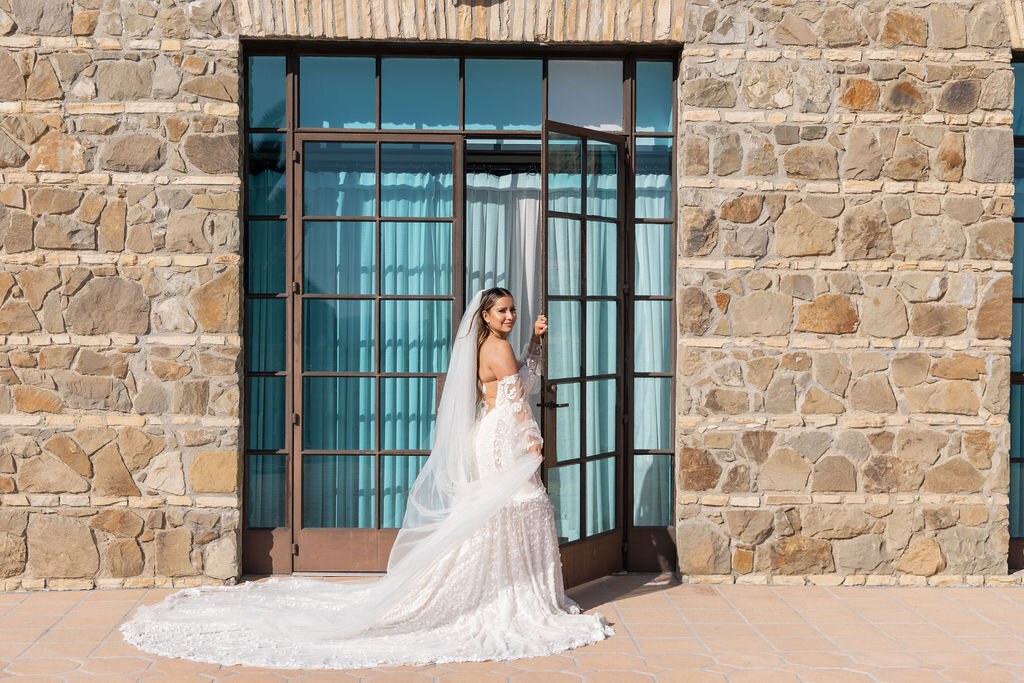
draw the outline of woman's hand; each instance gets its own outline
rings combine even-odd
[[[547,319],[545,315],[538,315],[538,316],[534,324],[532,342],[535,343],[539,343],[541,338],[546,334],[548,327]]]

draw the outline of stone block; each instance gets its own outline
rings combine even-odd
[[[139,496],[140,492],[127,468],[115,443],[109,443],[94,454],[92,458],[94,473],[92,481],[94,491],[102,495],[115,496]]]
[[[193,576],[199,573],[191,560],[192,538],[192,532],[187,527],[179,527],[155,532],[156,568],[157,575],[173,577],[184,576]]]
[[[27,531],[28,549],[28,570],[34,577],[57,578],[82,578],[94,576],[99,567],[99,554],[91,531],[85,520],[53,514],[37,514],[30,515]],[[61,539],[58,544],[54,539]]]
[[[22,574],[25,568],[27,557],[25,540],[21,537],[4,531],[0,531],[0,578],[6,578]]]
[[[684,447],[679,450],[677,465],[677,483],[679,490],[688,491],[715,490],[719,482],[722,469],[713,456],[706,450],[694,448]]]
[[[810,464],[794,451],[784,448],[775,451],[761,466],[758,478],[758,485],[761,490],[772,490],[799,491],[805,489],[811,470]]]
[[[838,455],[831,455],[822,458],[814,465],[811,480],[811,490],[815,492],[853,492],[857,490],[857,479],[855,466],[845,457]]]
[[[904,394],[910,411],[916,413],[947,413],[965,415],[977,415],[980,403],[979,399],[973,388],[972,383],[964,381],[953,380],[949,381],[940,381],[922,386],[912,387],[905,390]]]
[[[45,454],[23,461],[19,468],[17,480],[19,491],[26,493],[77,493],[89,490],[89,482],[81,475],[77,473],[58,458],[50,454]]]
[[[189,480],[193,491],[198,493],[235,492],[239,490],[239,455],[233,451],[198,451],[189,471]]]
[[[933,539],[926,538],[914,541],[901,556],[896,566],[898,571],[919,576],[931,576],[945,570],[946,563],[939,546]]]
[[[1013,180],[1013,156],[1005,154],[1005,150],[1012,148],[1012,134],[1009,128],[972,128],[968,134],[967,141],[967,177],[975,182],[998,183],[1007,183]]]
[[[692,520],[677,525],[677,547],[679,559],[679,572],[684,575],[717,575],[728,574],[731,570],[731,562],[728,537],[719,526],[703,520]]]
[[[111,576],[122,578],[140,575],[144,567],[144,562],[142,552],[137,542],[132,539],[117,539],[109,542],[106,546],[104,551],[105,567]]]
[[[770,571],[782,575],[796,575],[832,573],[835,568],[830,541],[822,539],[814,539],[799,535],[792,535],[775,541],[770,544],[768,555]]]
[[[734,510],[725,510],[725,517],[730,535],[735,539],[745,544],[754,545],[760,544],[770,536],[774,529],[774,514],[769,510]]]
[[[925,473],[924,486],[925,490],[937,493],[981,493],[984,483],[984,478],[971,463],[960,457],[956,457],[929,470]]]
[[[734,334],[740,336],[771,336],[789,334],[792,325],[793,305],[791,296],[765,291],[753,293],[732,303],[730,309]]]
[[[142,334],[149,330],[150,303],[139,283],[119,277],[100,277],[89,280],[76,295],[72,297],[67,313],[68,328],[75,334],[103,334],[107,333]]]
[[[240,574],[239,550],[237,538],[235,532],[229,532],[204,546],[203,551],[203,569],[205,574],[214,578],[225,580],[237,578]]]
[[[786,257],[833,254],[838,227],[834,222],[823,218],[808,208],[806,203],[798,203],[784,211],[775,224],[775,241],[777,255]]]

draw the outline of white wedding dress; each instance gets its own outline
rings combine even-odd
[[[526,400],[537,373],[537,348],[533,347],[518,373],[485,386],[487,402],[480,404],[462,441],[455,430],[468,424],[462,409],[451,422],[445,404],[452,376],[468,370],[470,347],[457,341],[438,418],[437,435],[431,457],[410,493],[409,508],[384,579],[336,583],[312,579],[278,578],[232,587],[207,587],[182,590],[156,605],[143,607],[121,628],[126,640],[140,649],[160,655],[230,665],[241,664],[277,668],[321,668],[352,669],[391,665],[513,659],[547,655],[600,641],[614,633],[601,615],[585,615],[565,596],[552,507],[538,475],[540,434]],[[475,325],[464,319],[460,334],[472,343],[472,371],[476,375]],[[464,387],[456,404],[468,399]],[[443,491],[456,491],[448,500]]]

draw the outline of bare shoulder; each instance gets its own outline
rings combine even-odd
[[[492,376],[496,378],[501,378],[516,372],[517,366],[513,349],[509,341],[490,336],[483,344],[480,350],[479,364],[482,370],[481,375]]]
[[[490,337],[484,341],[480,351],[480,358],[481,362],[485,362],[498,361],[510,357],[514,359],[514,352],[512,346],[507,340],[494,337]]]

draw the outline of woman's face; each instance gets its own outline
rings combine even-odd
[[[512,329],[517,319],[517,314],[513,298],[511,297],[502,297],[496,301],[492,307],[484,312],[483,317],[485,322],[493,333],[497,334],[503,337],[507,335]]]

